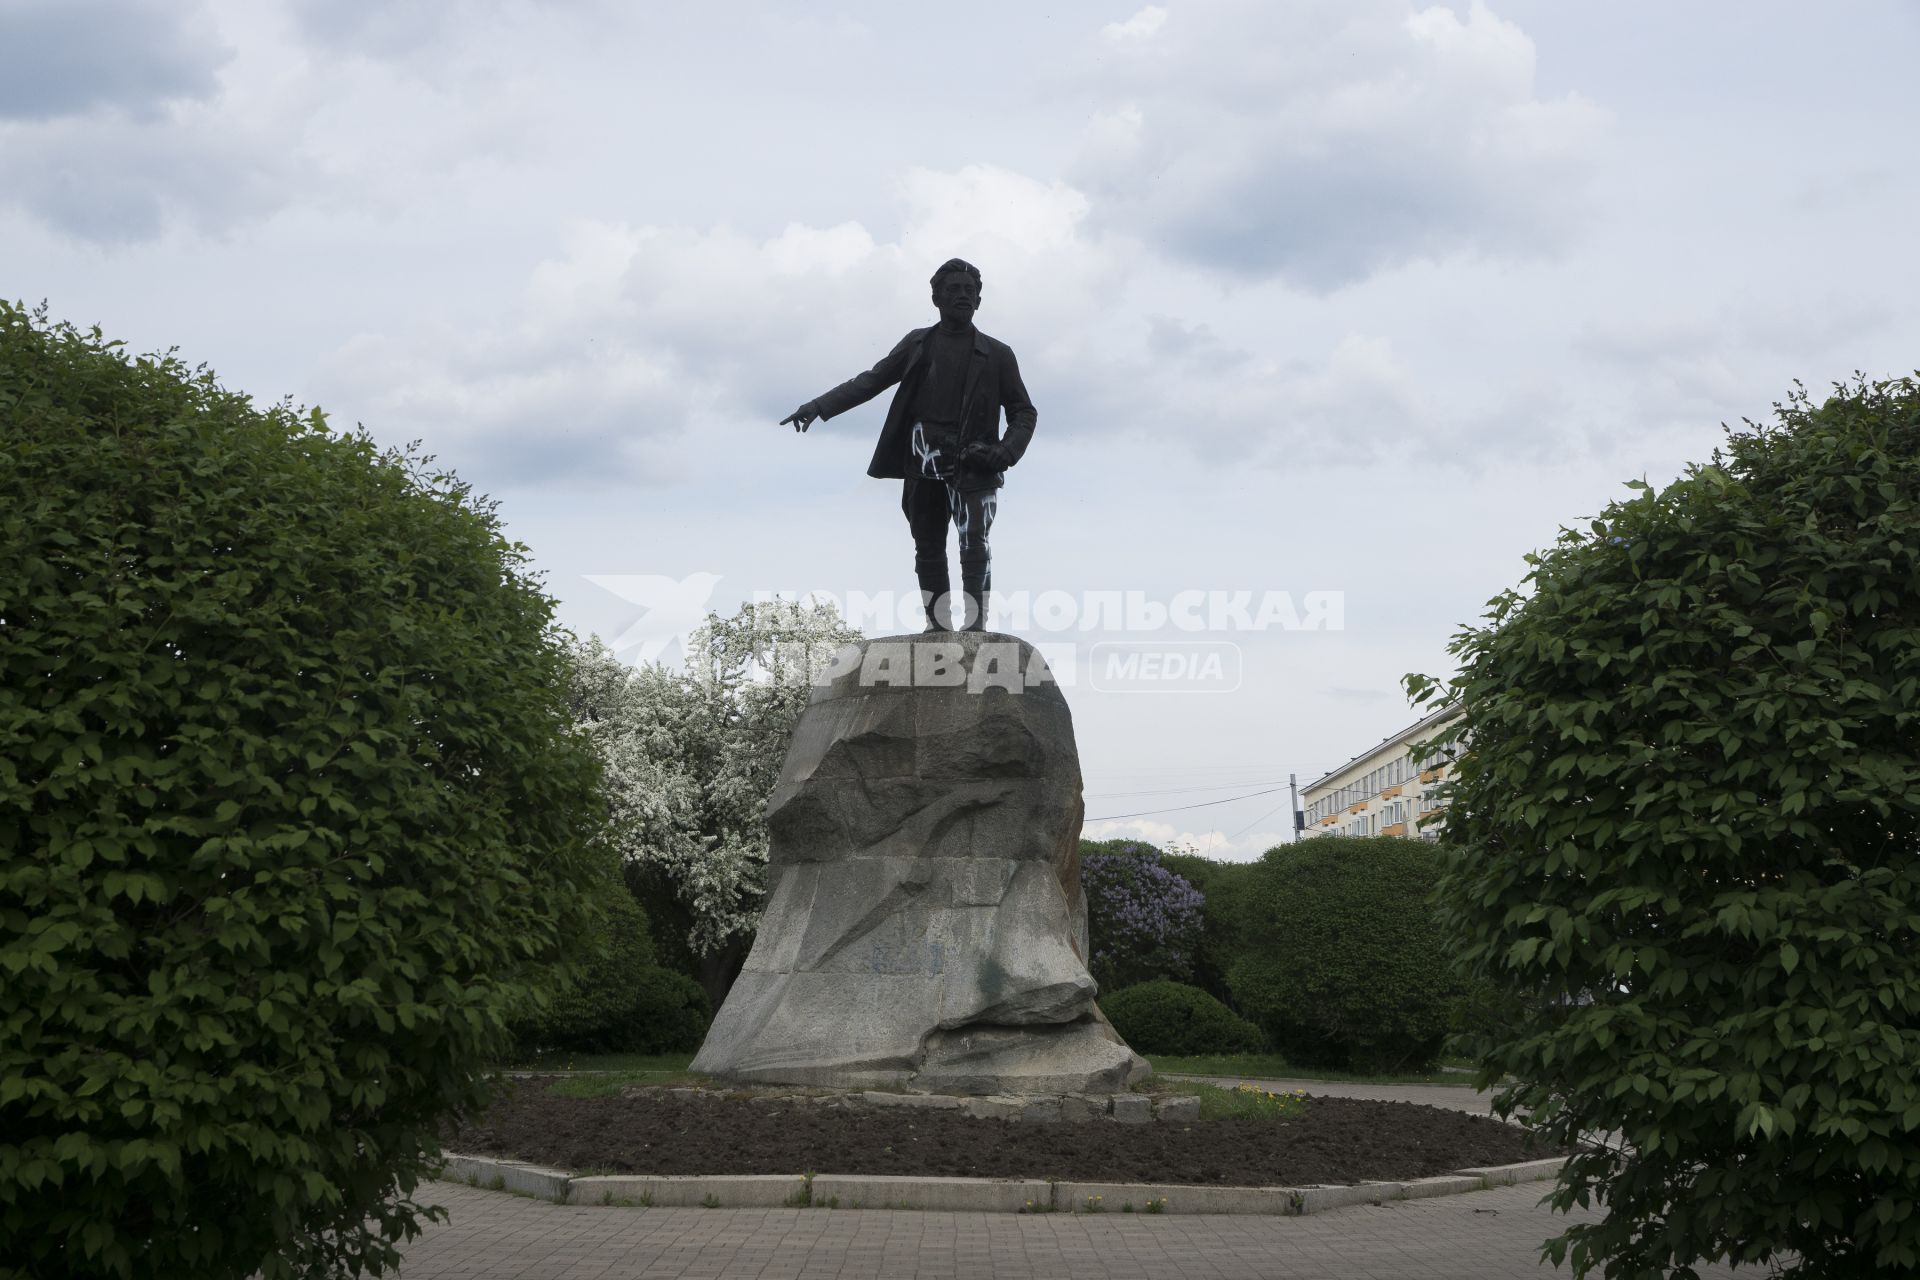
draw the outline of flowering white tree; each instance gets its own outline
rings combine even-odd
[[[653,662],[636,667],[620,661],[596,636],[575,646],[570,704],[578,730],[593,740],[603,761],[614,842],[661,929],[676,929],[716,1004],[723,993],[731,964],[748,946],[762,910],[768,842],[764,808],[815,675],[839,648],[860,638],[830,603],[751,602],[729,619],[712,614],[690,639],[684,671]]]

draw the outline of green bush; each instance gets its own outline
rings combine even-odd
[[[515,1023],[520,1060],[551,1052],[658,1054],[698,1050],[712,1015],[708,998],[697,980],[656,965],[645,910],[623,887],[615,884],[607,897],[608,919],[583,945],[578,968],[545,1010]]]
[[[1162,857],[1167,868],[1188,881],[1205,896],[1201,932],[1193,967],[1193,984],[1231,1006],[1232,996],[1226,982],[1226,974],[1245,948],[1244,901],[1257,869],[1254,864],[1217,862],[1195,854],[1170,852]]]
[[[712,1014],[709,999],[700,983],[687,975],[657,966],[643,970],[635,982],[634,1016],[625,1042],[619,1050],[645,1054],[691,1053],[698,1050],[710,1025]]]
[[[484,1067],[508,1048],[505,1015],[547,976],[559,940],[592,928],[585,886],[612,881],[608,855],[581,837],[602,820],[595,761],[566,728],[562,650],[550,606],[490,509],[456,481],[284,406],[262,411],[172,358],[129,360],[103,340],[0,303],[0,1273],[51,1277],[227,1277],[354,1273],[396,1263],[395,1242],[418,1233],[414,1186],[433,1167],[441,1119],[485,1104]]]
[[[1080,841],[1083,872],[1090,857],[1118,855],[1149,857],[1202,897],[1199,926],[1182,930],[1177,966],[1148,955],[1146,966],[1109,973],[1113,988],[1164,976],[1188,981],[1229,1006],[1232,999],[1224,975],[1242,948],[1238,909],[1252,868],[1249,864],[1214,861],[1175,844],[1164,850],[1140,840]],[[1101,950],[1101,904],[1089,893],[1089,929],[1096,953]]]
[[[621,884],[611,885],[603,901],[608,918],[585,938],[574,954],[575,964],[544,1009],[535,1010],[515,1021],[513,1027],[520,1059],[545,1049],[590,1052],[616,1051],[606,1043],[631,1018],[634,976],[653,965],[655,956],[645,912]]]
[[[1157,980],[1121,989],[1103,998],[1099,1005],[1114,1027],[1136,1052],[1149,1055],[1194,1055],[1256,1053],[1266,1048],[1262,1032],[1201,989],[1169,980]]]
[[[1605,1220],[1570,1227],[1550,1252],[1611,1276],[1687,1276],[1704,1259],[1773,1266],[1796,1278],[1920,1273],[1920,750],[1920,384],[1905,381],[1845,386],[1818,408],[1796,394],[1771,423],[1733,431],[1714,459],[1658,493],[1646,487],[1532,561],[1526,590],[1496,598],[1486,627],[1464,631],[1454,646],[1462,670],[1447,687],[1410,677],[1414,692],[1460,698],[1468,750],[1451,788],[1442,898],[1474,971],[1523,999],[1548,1001],[1559,1012],[1487,1052],[1483,1076],[1517,1078],[1499,1100],[1554,1145],[1611,1130],[1618,1142],[1575,1152],[1552,1198],[1558,1206],[1605,1204]]]
[[[1238,910],[1245,937],[1226,977],[1237,1007],[1271,1036],[1280,1052],[1303,1064],[1366,1072],[1411,1071],[1429,1066],[1438,1054],[1461,986],[1449,971],[1449,949],[1429,900],[1439,873],[1439,862],[1429,842],[1397,837],[1355,839],[1324,837],[1276,847],[1255,864]]]

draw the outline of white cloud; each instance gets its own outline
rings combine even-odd
[[[1089,822],[1083,831],[1083,838],[1091,840],[1136,839],[1170,852],[1193,852],[1217,861],[1244,862],[1256,860],[1267,850],[1290,841],[1291,835],[1285,811],[1264,820],[1255,818],[1252,826],[1229,831],[1218,828],[1196,828],[1191,825],[1148,817]]]
[[[1445,8],[1415,10],[1401,0],[1275,5],[1248,0],[1197,4],[1152,41],[1123,41],[1093,78],[1119,101],[1094,116],[1073,175],[1092,199],[1098,224],[1133,230],[1167,252],[1230,276],[1277,276],[1313,290],[1333,290],[1401,262],[1464,253],[1537,253],[1562,247],[1576,224],[1600,113],[1578,97],[1536,97],[1532,41],[1477,2],[1464,20]]]
[[[948,174],[916,168],[901,180],[904,225],[897,241],[881,243],[859,222],[819,228],[793,224],[766,238],[721,226],[708,229],[585,221],[574,224],[558,253],[534,267],[519,298],[461,331],[363,334],[343,346],[327,364],[327,399],[359,405],[393,434],[435,433],[458,441],[480,465],[519,484],[558,481],[658,483],[683,473],[690,435],[719,423],[774,419],[883,357],[906,329],[934,322],[927,281],[940,261],[962,255],[982,267],[986,285],[981,327],[994,333],[996,315],[1014,317],[1024,333],[1070,331],[1103,321],[1099,299],[1116,286],[1109,255],[1082,234],[1085,200],[1072,188],[977,164]]]
[[[1146,39],[1162,28],[1168,16],[1168,10],[1159,6],[1148,6],[1141,9],[1130,18],[1122,22],[1111,23],[1102,28],[1102,33],[1107,39],[1119,41]]]

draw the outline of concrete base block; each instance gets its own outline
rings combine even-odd
[[[564,1203],[575,1205],[643,1205],[661,1207],[767,1208],[804,1204],[806,1197],[806,1179],[787,1175],[667,1176],[616,1175],[574,1178]]]
[[[991,1095],[966,1099],[963,1105],[967,1114],[975,1118],[1014,1120],[1020,1119],[1026,1104],[1026,1099],[1010,1095]]]
[[[877,1107],[916,1107],[928,1109],[957,1109],[963,1106],[965,1099],[949,1095],[894,1093],[876,1091],[867,1091],[858,1095],[858,1099],[866,1105]]]
[[[1154,1105],[1154,1115],[1157,1120],[1182,1123],[1198,1122],[1200,1118],[1200,1098],[1192,1095],[1179,1095],[1158,1099]]]
[[[1121,1123],[1146,1123],[1151,1121],[1153,1117],[1152,1099],[1142,1095],[1114,1095],[1112,1102],[1112,1118]]]
[[[1404,1183],[1402,1198],[1413,1199],[1464,1193],[1485,1189],[1485,1179],[1475,1176],[1448,1175],[1417,1179]]]
[[[1106,1118],[1110,1104],[1110,1098],[1099,1098],[1082,1095],[1069,1095],[1062,1098],[1060,1104],[1060,1119],[1069,1123],[1084,1123]]]
[[[942,1211],[1009,1212],[1044,1210],[1051,1205],[1051,1184],[1044,1180],[1000,1180],[932,1177],[920,1178],[821,1174],[812,1179],[812,1204],[816,1207],[887,1209],[905,1208]]]
[[[439,1178],[486,1188],[504,1190],[556,1203],[565,1203],[571,1176],[568,1172],[537,1166],[477,1157],[448,1155]]]

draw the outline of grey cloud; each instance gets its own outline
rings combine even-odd
[[[1148,327],[1147,350],[1155,359],[1180,361],[1201,372],[1222,373],[1245,363],[1250,357],[1248,352],[1228,347],[1205,322],[1188,326],[1176,318],[1162,315],[1150,315],[1147,319]]]
[[[699,407],[697,390],[634,356],[503,329],[495,332],[424,332],[401,338],[368,334],[350,341],[326,361],[319,378],[320,402],[363,421],[383,440],[426,439],[449,466],[487,490],[566,487],[588,490],[617,486],[659,486],[680,478],[684,470],[681,437]]]
[[[157,238],[172,222],[215,234],[276,208],[284,197],[287,157],[246,146],[233,139],[163,122],[138,124],[123,120],[68,119],[0,136],[0,202],[11,201],[56,229],[78,239],[113,245]]]
[[[1853,370],[1876,336],[1898,326],[1898,313],[1882,299],[1813,292],[1791,298],[1754,296],[1681,308],[1673,306],[1589,320],[1572,335],[1570,347],[1617,387],[1616,431],[1649,434],[1707,427],[1762,416],[1795,377],[1815,386]]]
[[[1806,356],[1849,346],[1895,322],[1895,311],[1881,299],[1833,294],[1784,298],[1749,297],[1732,304],[1708,304],[1677,315],[1671,308],[1629,316],[1616,316],[1587,321],[1572,338],[1575,350],[1611,363],[1637,366],[1664,359],[1691,359],[1738,353],[1758,353],[1770,357]]]
[[[439,0],[397,3],[393,0],[290,0],[289,11],[304,36],[332,50],[388,59],[401,59],[463,31],[473,29],[507,5],[506,0]]]
[[[170,100],[209,98],[217,89],[216,73],[232,54],[192,6],[147,0],[31,0],[0,6],[0,119],[45,120],[107,108],[123,110],[137,117],[152,117]]]
[[[680,454],[646,432],[648,405],[609,405],[592,414],[577,416],[559,404],[551,410],[523,410],[506,419],[478,427],[448,418],[433,422],[420,415],[408,415],[383,425],[385,435],[432,427],[431,435],[448,454],[459,453],[458,471],[488,491],[562,488],[583,493],[616,488],[665,486],[684,479],[686,467]],[[679,420],[669,410],[668,421]]]
[[[1498,174],[1477,174],[1439,153],[1405,154],[1377,139],[1357,139],[1328,154],[1300,155],[1245,153],[1243,166],[1218,175],[1204,191],[1176,166],[1149,192],[1117,201],[1118,216],[1136,216],[1156,227],[1163,243],[1179,256],[1221,271],[1279,276],[1316,291],[1327,292],[1407,261],[1467,250],[1491,253],[1545,251],[1558,243],[1565,225],[1558,190],[1507,185]]]

